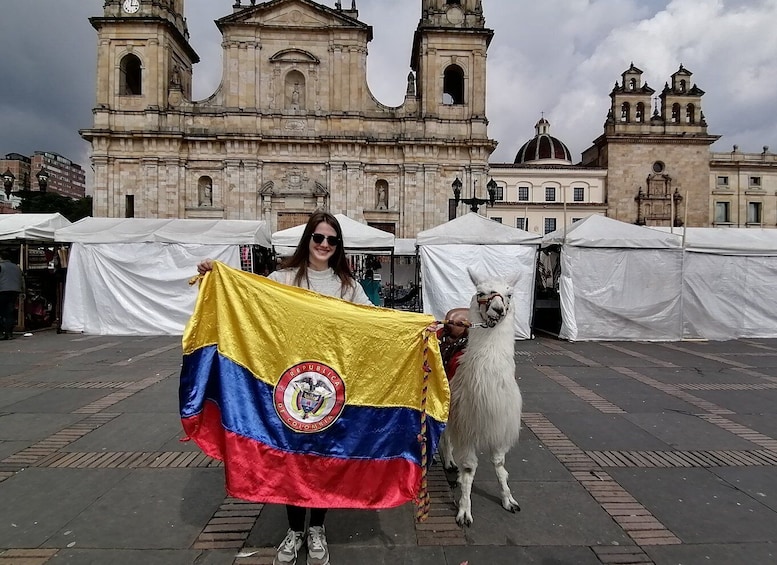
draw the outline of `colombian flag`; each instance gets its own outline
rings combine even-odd
[[[225,462],[227,494],[245,500],[325,508],[386,508],[400,505],[418,496],[424,463],[431,460],[448,415],[449,394],[435,334],[425,330],[433,320],[431,316],[357,305],[216,264],[201,283],[195,311],[183,335],[183,362],[180,386],[180,408],[184,429],[206,454]]]

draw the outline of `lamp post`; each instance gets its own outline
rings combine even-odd
[[[5,173],[3,173],[2,177],[6,200],[10,201],[11,196],[15,177],[11,171],[8,168]]]
[[[477,213],[480,206],[489,204],[493,206],[496,199],[497,185],[492,177],[487,184],[487,190],[489,197],[486,199],[476,197],[476,190],[477,180],[473,180],[473,185],[472,196],[469,198],[461,198],[462,183],[457,176],[451,185],[454,196],[454,206],[458,206],[459,202],[469,205],[471,211]]]
[[[36,173],[37,181],[38,179],[39,188],[40,192],[45,193],[47,189],[49,178],[49,173],[45,168],[41,167],[41,169]]]

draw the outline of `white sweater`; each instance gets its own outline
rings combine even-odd
[[[309,268],[307,272],[309,282],[309,286],[304,277],[300,282],[300,286],[322,294],[339,298],[358,304],[370,305],[372,304],[360,284],[353,280],[351,286],[345,289],[341,296],[341,282],[334,272],[332,268],[323,271],[315,271]],[[271,280],[292,286],[294,285],[294,279],[297,271],[294,269],[284,269],[275,271],[268,276]]]

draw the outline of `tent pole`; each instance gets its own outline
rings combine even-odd
[[[670,193],[670,233],[673,234],[674,232],[674,224],[675,212],[674,199],[671,194],[671,190]]]
[[[686,191],[686,197],[685,195],[686,201],[685,199],[686,204],[684,212],[683,237],[682,235],[682,247],[685,248],[686,235],[688,227],[687,225],[688,203],[688,191]]]
[[[395,261],[394,248],[391,251],[390,276],[390,289],[394,289],[395,276],[395,272],[394,259]],[[394,307],[394,297],[393,292],[391,292],[389,302],[390,300],[390,305],[385,305],[392,308]]]

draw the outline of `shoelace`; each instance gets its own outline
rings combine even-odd
[[[296,536],[294,532],[290,531],[287,535],[283,541],[281,545],[281,550],[287,552],[293,552],[296,548]]]
[[[311,530],[309,544],[309,549],[316,550],[323,550],[323,543],[321,538],[321,534],[315,530]]]

